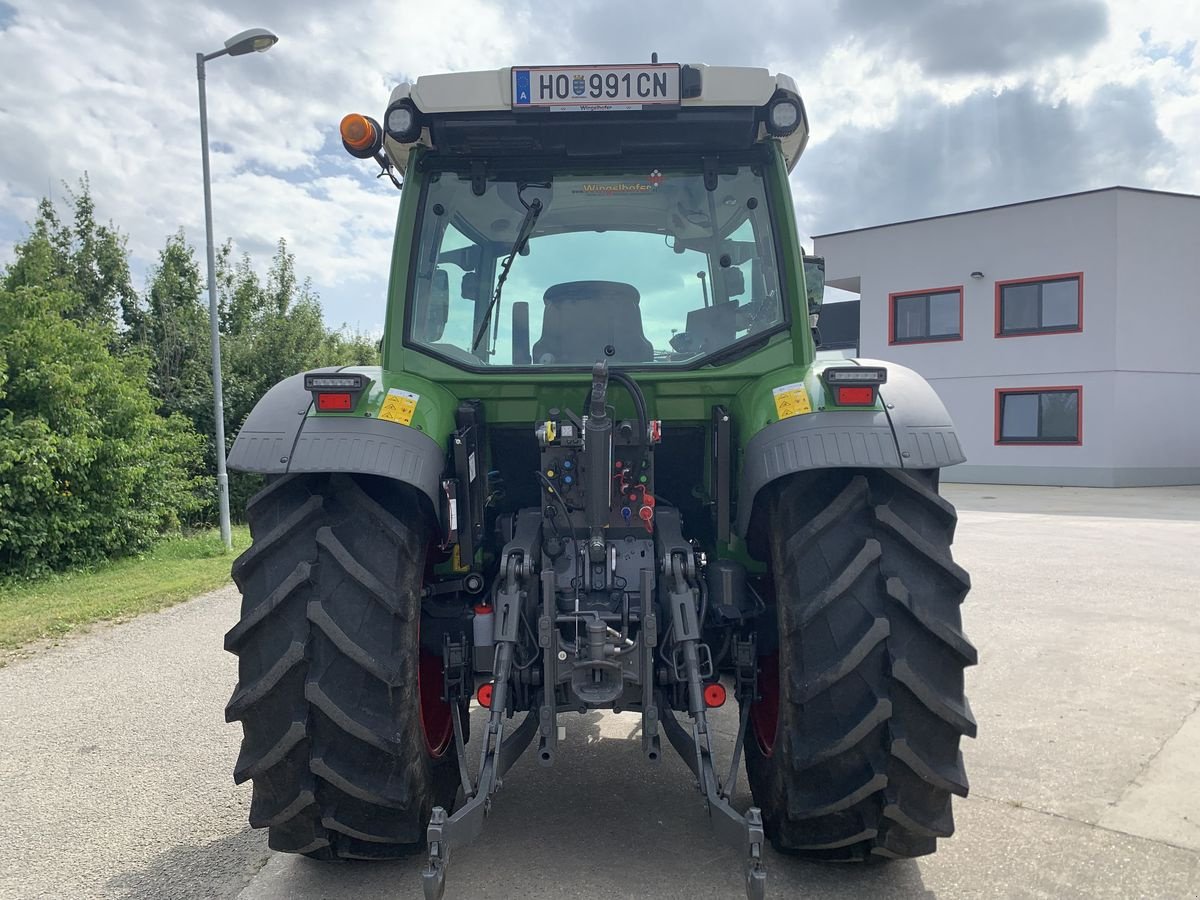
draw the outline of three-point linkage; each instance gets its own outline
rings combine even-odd
[[[615,709],[641,712],[643,752],[651,763],[660,760],[662,732],[694,773],[717,836],[744,854],[747,896],[759,900],[765,896],[764,837],[761,813],[753,807],[744,816],[729,804],[757,686],[753,630],[729,641],[742,711],[730,769],[724,783],[717,774],[704,689],[715,682],[725,649],[717,660],[703,636],[708,607],[703,558],[685,537],[679,509],[655,502],[653,452],[658,423],[649,420],[639,387],[625,374],[613,373],[634,399],[638,423],[614,421],[608,394],[610,372],[604,360],[595,366],[584,417],[555,409],[537,431],[542,456],[539,474],[543,505],[520,510],[512,521],[494,585],[492,692],[477,781],[473,782],[465,764],[461,704],[468,678],[455,678],[458,696],[448,695],[465,802],[454,814],[435,807],[427,831],[429,858],[422,877],[427,900],[442,899],[451,851],[478,837],[505,772],[536,735],[539,763],[552,766],[556,758],[560,710]],[[506,719],[517,709],[529,710],[520,725],[506,735]],[[690,727],[677,720],[674,709],[688,712]],[[452,669],[449,646],[445,670]]]

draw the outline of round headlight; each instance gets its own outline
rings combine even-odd
[[[384,123],[384,127],[389,137],[400,143],[409,143],[417,139],[420,134],[420,126],[415,108],[409,100],[403,99],[392,105],[386,112]]]
[[[769,106],[767,116],[767,126],[770,133],[777,136],[786,136],[791,134],[799,127],[801,120],[801,112],[799,104],[796,99],[784,96],[774,100]]]

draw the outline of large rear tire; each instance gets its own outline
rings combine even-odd
[[[937,472],[867,470],[806,473],[773,484],[766,511],[778,630],[777,648],[767,639],[760,662],[760,699],[751,706],[752,734],[747,738],[746,765],[753,796],[763,812],[765,827],[777,849],[818,859],[843,860],[914,857],[935,851],[937,838],[953,834],[951,795],[967,796],[968,785],[958,744],[962,735],[975,736],[976,726],[963,691],[963,669],[977,661],[976,651],[961,630],[960,604],[969,587],[969,575],[953,562],[950,550],[957,514],[937,493]]]
[[[243,595],[241,620],[226,636],[225,647],[239,657],[239,682],[226,708],[227,721],[242,721],[244,735],[234,781],[253,780],[250,825],[269,828],[270,848],[322,858],[392,858],[421,847],[432,806],[453,804],[457,773],[448,706],[441,700],[441,659],[419,652],[420,603],[427,539],[417,493],[397,483],[321,475],[286,477],[272,483],[247,504],[253,545],[233,563],[233,576]]]

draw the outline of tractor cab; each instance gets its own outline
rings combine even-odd
[[[642,66],[517,68],[492,72],[429,76],[395,89],[381,126],[366,116],[348,115],[341,125],[346,150],[405,176],[407,189],[421,191],[408,247],[397,247],[397,259],[406,262],[407,291],[393,293],[393,303],[405,304],[403,347],[475,371],[585,369],[604,359],[631,368],[688,368],[715,357],[729,358],[787,331],[789,322],[780,271],[784,256],[778,205],[791,203],[772,178],[795,164],[808,138],[807,118],[791,79],[761,70],[652,64]]]

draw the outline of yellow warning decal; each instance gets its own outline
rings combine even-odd
[[[772,389],[778,418],[783,419],[812,412],[811,404],[805,385],[801,383],[794,383]]]
[[[387,393],[379,414],[380,419],[404,425],[409,426],[420,398],[418,394],[394,388],[390,388]]]

